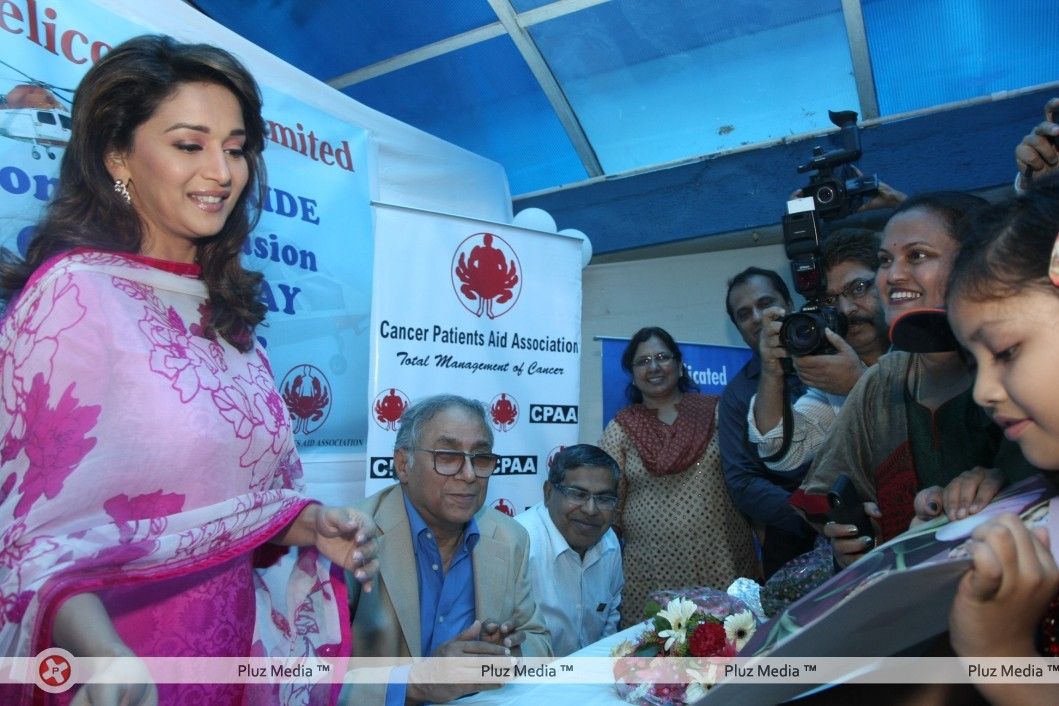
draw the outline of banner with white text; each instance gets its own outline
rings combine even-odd
[[[367,495],[393,482],[393,444],[399,416],[410,403],[437,393],[455,393],[485,402],[495,438],[494,450],[501,458],[486,501],[511,515],[540,500],[549,458],[563,447],[577,442],[581,346],[581,248],[579,240],[510,226],[383,205],[375,205],[375,296],[372,307],[370,408]]]
[[[265,153],[269,187],[260,222],[244,247],[244,264],[265,274],[262,296],[269,314],[257,333],[269,352],[277,384],[289,409],[302,455],[326,450],[363,452],[368,421],[363,402],[367,397],[368,323],[370,314],[372,246],[367,131],[293,98],[262,80],[275,66],[247,63],[261,84],[268,137]],[[133,23],[120,13],[89,2],[40,3],[33,0],[4,0],[0,25],[0,146],[0,245],[24,255],[42,208],[57,188],[59,163],[70,138],[70,111],[74,90],[87,69],[113,46],[137,34],[164,32],[184,41],[197,41],[195,25],[167,26],[166,12],[159,11],[150,25]]]

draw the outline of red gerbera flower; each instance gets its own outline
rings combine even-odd
[[[690,656],[697,657],[730,656],[734,654],[727,642],[726,635],[723,625],[709,620],[700,624],[692,634],[689,641]]]

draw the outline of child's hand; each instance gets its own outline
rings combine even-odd
[[[980,466],[976,467],[959,475],[944,488],[935,486],[919,491],[914,500],[915,517],[910,524],[912,528],[945,512],[950,521],[963,519],[982,510],[997,494],[1007,481],[1004,474],[997,469],[987,469]]]
[[[972,568],[962,577],[949,617],[952,646],[959,656],[1025,657],[1034,655],[1034,638],[1038,624],[1046,608],[1059,591],[1059,570],[1048,548],[1047,532],[1042,528],[1031,532],[1015,514],[1005,514],[974,529],[969,549],[973,562]]]

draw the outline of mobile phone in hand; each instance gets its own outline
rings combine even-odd
[[[863,501],[848,475],[841,474],[836,478],[827,495],[827,499],[830,509],[828,516],[830,520],[839,524],[856,525],[858,532],[857,536],[875,537],[875,530],[863,507]]]

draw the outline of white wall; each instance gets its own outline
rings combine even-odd
[[[601,345],[596,336],[629,337],[643,326],[657,325],[665,329],[679,341],[737,346],[745,345],[727,316],[724,302],[728,278],[750,265],[776,270],[790,283],[788,262],[780,244],[589,266],[583,273],[583,285],[580,442],[596,444],[602,432],[601,375]]]

